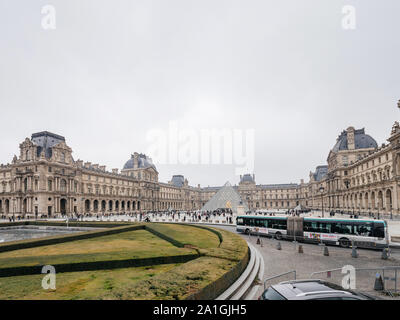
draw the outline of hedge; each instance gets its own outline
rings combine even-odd
[[[19,221],[21,222],[1,222],[0,225],[0,230],[1,228],[2,227],[17,226],[26,225],[29,223],[25,222]]]
[[[82,227],[100,227],[109,228],[122,226],[126,226],[134,224],[137,224],[137,222],[111,221],[70,221],[67,226]],[[29,225],[57,226],[61,226],[66,227],[67,223],[64,221],[19,221],[15,222],[0,222],[0,230],[1,227]]]
[[[53,265],[57,273],[74,272],[88,271],[107,270],[122,268],[136,267],[151,266],[165,264],[170,264],[185,263],[199,257],[199,254],[189,254],[187,255],[166,256],[134,259],[101,261],[61,264],[57,264]],[[5,277],[29,275],[41,274],[42,266],[27,266],[4,268],[0,268],[0,277]]]
[[[183,248],[185,245],[179,241],[168,236],[154,229],[148,225],[143,224],[139,225],[132,225],[132,223],[114,223],[106,222],[94,223],[70,222],[69,226],[79,226],[94,227],[105,226],[112,229],[57,236],[32,240],[24,240],[16,242],[0,244],[0,252],[29,248],[60,243],[71,241],[86,239],[130,231],[144,229],[177,247]],[[145,266],[152,265],[180,263],[185,263],[200,257],[200,254],[193,254],[189,255],[185,255],[137,259],[102,261],[54,265],[57,273],[67,272],[86,271]],[[245,253],[234,267],[219,278],[198,291],[185,298],[188,300],[211,300],[216,298],[232,285],[243,272],[248,264],[249,258],[249,250],[246,245]],[[42,266],[26,266],[0,269],[0,277],[5,277],[23,275],[41,274]],[[8,223],[0,225],[31,225],[66,226],[65,222],[21,222],[17,223]],[[217,235],[220,242],[219,249],[223,243],[224,238],[221,232],[208,227],[189,224],[191,226],[207,230]],[[237,235],[227,232],[228,236],[239,237]],[[236,248],[228,249],[232,245],[228,243],[228,248],[223,249],[233,250]],[[178,223],[182,226],[188,224]]]
[[[173,245],[177,247],[182,248],[184,247],[184,244],[158,231],[157,231],[149,226],[147,224],[144,229],[150,232],[160,238],[171,243]]]
[[[103,221],[94,222],[94,221],[90,222],[80,221],[73,221],[68,223],[68,227],[69,226],[74,227],[92,227],[111,228],[115,227],[128,226],[133,224],[133,222],[119,222],[115,221],[111,222]],[[66,227],[67,223],[65,222],[41,221],[29,221],[25,224],[30,225],[36,225],[57,226],[62,226]]]
[[[229,271],[215,281],[206,286],[200,290],[188,296],[185,300],[214,300],[231,286],[239,277],[243,273],[247,266],[249,259],[249,251],[247,247],[247,251],[245,257],[234,267]]]
[[[213,300],[216,298],[231,286],[239,277],[243,273],[246,268],[249,261],[250,255],[249,249],[245,240],[241,239],[246,245],[246,250],[244,255],[233,268],[226,273],[215,281],[206,286],[198,291],[186,297],[186,300]],[[239,236],[228,231],[224,231],[230,237],[239,237]],[[214,229],[202,226],[196,226],[198,227],[207,229],[211,231]],[[220,239],[224,239],[223,238],[222,234],[216,230],[214,231],[219,234]],[[221,240],[220,248],[223,242]],[[228,249],[230,245],[228,243],[228,248],[223,249]],[[227,242],[225,240],[225,245]]]

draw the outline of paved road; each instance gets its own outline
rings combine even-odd
[[[346,265],[351,265],[357,268],[373,268],[385,266],[400,266],[400,249],[393,249],[392,254],[389,260],[381,260],[381,251],[362,249],[358,249],[359,258],[351,258],[351,249],[347,249],[334,246],[328,246],[329,256],[323,256],[323,247],[315,244],[302,244],[304,253],[300,254],[297,250],[297,245],[291,241],[281,241],[282,251],[276,250],[277,240],[262,237],[263,247],[256,244],[257,237],[240,234],[243,238],[251,242],[262,253],[265,264],[265,278],[271,277],[292,270],[296,270],[297,274],[297,279],[310,279],[312,272],[322,271],[331,269],[340,268]],[[380,294],[373,290],[376,271],[358,271],[356,274],[356,289],[365,292],[375,295]],[[331,273],[331,278],[328,278],[326,273],[311,277],[330,281],[341,285],[343,275],[340,270]],[[286,276],[267,282],[267,286],[274,283],[287,280],[292,280],[291,276]],[[235,227],[229,226],[219,226],[213,225],[213,226],[236,233]],[[388,290],[394,288],[394,281],[387,281],[386,283]],[[386,276],[394,277],[394,272],[388,272]],[[256,295],[258,297],[263,292],[262,287]]]

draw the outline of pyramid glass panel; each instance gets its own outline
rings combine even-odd
[[[248,207],[246,203],[242,200],[239,194],[232,186],[228,181],[223,187],[219,189],[217,193],[203,206],[202,211],[213,211],[219,209],[232,209],[233,213],[237,213],[238,206],[243,206],[244,210],[248,212]]]

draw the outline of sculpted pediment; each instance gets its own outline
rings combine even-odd
[[[63,141],[61,141],[61,142],[54,146],[53,145],[53,149],[57,149],[66,151],[71,152],[72,152],[72,149]]]
[[[20,144],[20,148],[23,148],[32,147],[36,145],[28,138],[27,138]]]

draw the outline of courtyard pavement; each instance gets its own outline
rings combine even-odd
[[[355,268],[378,268],[386,266],[400,266],[400,249],[393,249],[390,257],[387,261],[381,259],[382,252],[373,250],[363,249],[357,249],[358,258],[351,258],[352,249],[341,248],[334,246],[328,246],[329,256],[323,256],[323,246],[314,244],[296,243],[284,240],[280,241],[282,250],[277,250],[278,241],[271,238],[261,237],[262,245],[257,245],[257,236],[240,235],[254,245],[258,251],[263,255],[265,265],[264,278],[265,279],[290,271],[296,270],[297,279],[321,279],[341,285],[344,274],[340,270],[336,271],[332,271],[330,276],[325,272],[315,275],[310,275],[314,272],[324,271],[341,268],[349,264]],[[374,290],[375,276],[377,272],[382,274],[382,270],[371,270],[369,271],[356,271],[356,290],[387,299],[400,299],[400,297],[391,297],[380,293]],[[293,274],[289,274],[266,282],[266,287],[280,282],[294,279]],[[394,290],[395,285],[394,280],[386,280],[386,289]],[[394,271],[385,271],[385,277],[394,278]],[[229,226],[219,226],[229,231],[235,232],[234,228]],[[263,293],[263,284],[256,294],[256,299]],[[298,247],[301,244],[303,248],[303,253],[298,253]],[[396,287],[400,290],[400,282]]]

